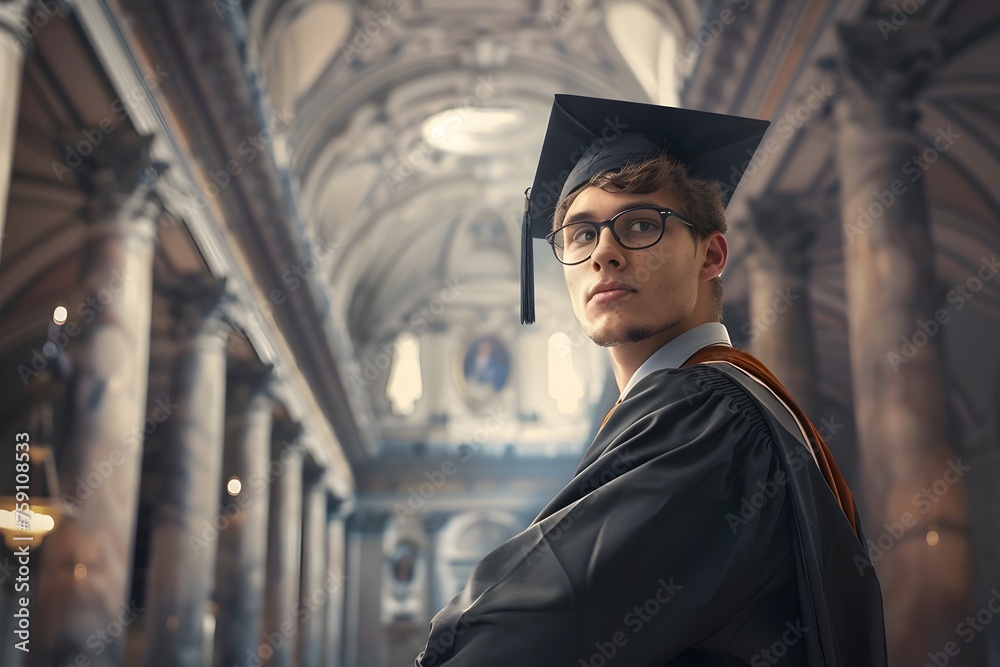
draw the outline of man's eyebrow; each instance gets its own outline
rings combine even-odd
[[[573,222],[588,221],[596,221],[595,215],[589,211],[579,211],[565,218],[562,224],[568,224]],[[646,206],[655,208],[659,210],[664,210],[670,208],[657,202],[649,201],[638,201],[631,203],[620,210]]]

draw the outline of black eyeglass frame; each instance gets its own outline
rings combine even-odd
[[[627,250],[638,250],[652,247],[659,243],[662,238],[668,218],[673,217],[692,228],[696,226],[671,208],[660,208],[653,206],[637,206],[621,210],[610,219],[603,222],[579,221],[565,224],[547,234],[545,238],[552,248],[554,255],[559,262],[568,266],[580,264],[589,260],[599,244],[601,232],[607,226],[618,245]],[[614,226],[615,221],[624,214],[632,212],[638,210],[646,210],[655,211],[660,215],[661,221],[660,235],[651,243],[637,247],[631,247],[624,244],[619,237]],[[595,245],[588,256],[576,262],[565,262],[559,258],[554,239],[556,234],[560,232],[569,225],[588,225],[595,230]]]

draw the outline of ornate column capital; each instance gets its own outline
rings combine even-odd
[[[324,479],[326,468],[320,464],[310,455],[305,455],[303,461],[303,476],[305,489],[308,491],[326,493],[326,488],[324,484]]]
[[[354,498],[342,499],[332,492],[327,493],[327,506],[328,520],[333,521],[345,521],[356,510],[356,502]]]
[[[943,60],[944,46],[941,32],[933,29],[902,31],[888,40],[880,29],[877,20],[868,17],[857,23],[837,26],[840,50],[835,62],[841,81],[841,93],[836,106],[836,117],[839,122],[851,120],[868,125],[904,129],[912,128],[919,116],[914,98],[926,81],[931,70]]]
[[[284,419],[278,419],[274,421],[272,429],[272,442],[276,453],[281,453],[287,450],[292,453],[296,454],[300,454],[304,453],[305,449],[301,439],[304,429],[301,423]]]
[[[164,288],[164,292],[171,298],[171,310],[174,317],[175,335],[178,339],[193,338],[200,335],[217,336],[223,343],[231,325],[228,308],[236,300],[226,289],[226,277],[215,283],[206,283],[199,277],[193,276],[172,287]]]
[[[166,171],[167,164],[153,160],[150,155],[150,147],[155,138],[151,135],[138,136],[129,134],[123,130],[121,134],[106,136],[103,141],[84,161],[86,168],[81,171],[81,184],[92,196],[89,220],[94,224],[111,224],[120,229],[130,228],[127,222],[148,220],[154,223],[158,221],[163,210],[163,205],[153,190],[160,175]]]
[[[0,40],[6,40],[13,44],[23,53],[27,50],[32,42],[33,34],[31,27],[30,13],[35,3],[34,0],[0,0]],[[58,6],[53,13],[61,13],[58,4],[50,1],[50,5]],[[50,7],[46,7],[47,12]]]
[[[750,239],[748,259],[753,268],[800,278],[805,276],[811,267],[808,252],[816,236],[816,230],[824,210],[837,210],[825,205],[822,196],[794,194],[773,194],[748,200],[749,216],[746,224]]]
[[[244,360],[230,360],[227,366],[227,385],[230,389],[233,409],[237,412],[242,412],[248,409],[256,396],[263,395],[272,400],[275,399],[271,393],[271,384],[274,378],[274,365],[270,363],[262,364]]]

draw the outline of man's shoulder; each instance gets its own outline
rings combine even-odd
[[[741,377],[742,371],[732,373],[722,367],[729,364],[699,363],[687,367],[663,369],[652,372],[636,384],[623,401],[659,403],[668,403],[680,397],[690,405],[702,401],[725,399],[738,400],[742,403],[749,399],[748,388]]]
[[[687,421],[701,413],[714,415],[713,424],[721,428],[731,419],[745,421],[754,435],[767,440],[790,438],[794,440],[800,432],[790,411],[780,400],[749,372],[733,364],[712,362],[694,364],[683,368],[663,369],[651,373],[638,383],[625,399],[619,409],[627,407],[624,418],[634,420],[656,413],[672,414]],[[717,419],[722,412],[723,407],[732,415],[729,419]]]

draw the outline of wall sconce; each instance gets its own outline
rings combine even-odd
[[[10,480],[3,480],[3,489],[14,493],[0,498],[0,528],[6,545],[13,550],[20,546],[30,545],[36,549],[48,534],[52,532],[63,515],[72,513],[73,508],[61,501],[52,447],[43,442],[53,440],[53,404],[64,390],[65,384],[73,375],[73,366],[66,354],[59,337],[61,329],[67,320],[68,311],[64,305],[57,305],[48,324],[43,350],[45,356],[53,361],[53,365],[33,381],[26,398],[28,406],[27,431],[38,436],[41,442],[32,442],[27,432],[15,435],[15,458],[13,486],[9,486]]]
[[[52,532],[66,510],[59,499],[59,489],[52,449],[46,444],[24,443],[28,454],[28,467],[27,472],[15,472],[14,478],[15,484],[14,495],[0,497],[0,530],[3,534],[5,543],[11,550],[29,544],[36,549],[48,534]]]

